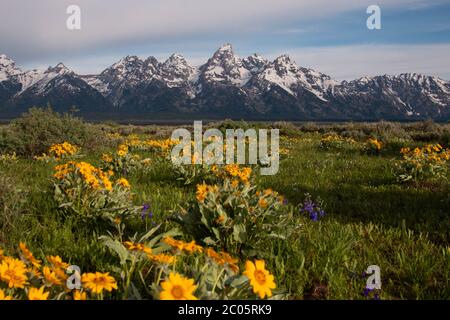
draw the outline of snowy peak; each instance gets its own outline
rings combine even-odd
[[[196,69],[188,64],[186,60],[182,55],[178,54],[173,54],[161,65],[160,74],[161,80],[166,83],[170,87],[176,87],[193,79]]]
[[[333,80],[328,76],[311,69],[303,68],[299,67],[293,59],[288,55],[281,55],[272,62],[268,64],[262,72],[257,76],[262,83],[266,83],[266,90],[271,90],[274,84],[279,87],[289,94],[298,98],[302,92],[309,92],[322,101],[327,101],[326,97],[328,93],[337,82]]]
[[[62,75],[67,74],[74,73],[69,69],[62,63],[58,63],[55,67],[49,67],[45,72],[46,75],[49,75],[53,77]]]
[[[15,62],[4,54],[0,54],[0,82],[3,81],[8,80],[12,77],[21,73],[23,72],[20,68],[16,67]]]
[[[65,77],[77,77],[73,71],[68,68],[62,63],[58,63],[56,66],[47,68],[44,72],[35,70],[28,71],[22,74],[18,77],[22,84],[22,89],[20,93],[30,90],[36,94],[43,94],[51,90],[53,85],[63,85]]]
[[[255,53],[255,54],[252,55],[244,59],[243,62],[244,67],[250,71],[253,75],[257,74],[261,72],[269,65],[269,61],[261,56],[261,55]]]
[[[142,73],[143,69],[144,62],[140,58],[136,56],[126,56],[115,63],[110,67],[103,71],[101,75],[108,78],[113,78],[117,80],[138,80],[138,79]]]
[[[249,80],[252,74],[251,74],[250,70],[246,69],[241,58],[235,55],[230,44],[226,44],[217,50],[214,54],[212,58],[210,58],[206,64],[200,67],[200,71],[201,73],[200,78],[209,83],[217,82],[227,84],[231,84],[239,86],[244,86]]]

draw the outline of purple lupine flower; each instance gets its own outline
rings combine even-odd
[[[366,287],[363,292],[363,295],[366,297],[368,297],[370,293],[371,292],[374,290]]]
[[[380,300],[380,296],[379,293],[375,293],[374,296],[373,300]]]
[[[147,212],[150,208],[150,205],[148,204],[143,204],[143,207],[141,213],[141,219],[144,220],[145,220],[146,216],[147,216]],[[151,212],[149,213],[153,215]]]
[[[300,211],[303,213],[307,213],[313,222],[314,221],[318,221],[318,220],[326,215],[325,211],[321,208],[320,204],[317,204],[312,201],[309,195],[308,194],[306,198]]]

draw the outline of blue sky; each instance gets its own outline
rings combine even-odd
[[[226,2],[210,0],[127,0],[64,0],[54,1],[0,0],[0,52],[8,55],[24,68],[43,68],[61,61],[79,73],[97,73],[125,55],[154,56],[162,60],[174,52],[182,53],[194,66],[204,62],[221,44],[232,43],[236,53],[242,57],[257,52],[271,59],[282,53],[288,53],[302,66],[314,68],[339,80],[386,73],[417,72],[434,75],[450,80],[450,0],[389,0],[369,1],[363,0],[317,1],[283,0],[230,0]],[[79,4],[82,16],[82,30],[69,32],[65,27],[66,14],[64,9],[70,4]],[[377,4],[381,7],[382,30],[368,30],[366,26],[366,8],[372,4]]]

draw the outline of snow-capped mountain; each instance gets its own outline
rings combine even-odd
[[[181,54],[174,54],[165,61],[160,62],[154,57],[142,58],[135,56],[124,57],[97,75],[78,75],[61,63],[46,70],[21,71],[13,60],[4,55],[0,55],[0,106],[5,112],[18,113],[31,106],[50,103],[58,110],[65,110],[74,105],[87,114],[107,112],[111,114],[136,114],[177,116],[182,114],[186,117],[224,117],[258,119],[302,119],[315,120],[336,119],[365,119],[369,120],[384,119],[412,120],[425,119],[448,120],[450,116],[450,82],[434,77],[411,73],[394,76],[385,75],[340,82],[334,80],[329,76],[312,69],[301,67],[287,55],[281,55],[272,62],[257,54],[242,58],[235,54],[231,45],[227,44],[217,50],[206,63],[198,67],[191,66]]]
[[[228,85],[244,86],[248,82],[252,75],[252,73],[246,68],[244,66],[242,59],[234,54],[231,45],[227,44],[215,52],[212,58],[209,59],[206,64],[200,67],[200,73],[199,80],[207,84],[213,84],[218,83]]]
[[[2,53],[0,56],[0,82],[6,81],[7,80],[23,72],[22,71],[22,70],[16,66],[14,61]]]

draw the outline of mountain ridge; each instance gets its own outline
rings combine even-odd
[[[0,55],[0,113],[11,114],[23,112],[30,106],[50,103],[57,111],[66,111],[74,105],[84,114],[96,113],[133,115],[181,114],[185,117],[199,118],[203,115],[214,115],[220,117],[252,119],[261,118],[281,120],[324,120],[331,119],[354,120],[368,119],[379,120],[413,120],[432,119],[446,122],[450,117],[450,82],[436,77],[413,73],[403,73],[399,75],[383,75],[339,82],[316,70],[300,66],[288,55],[284,54],[271,61],[257,54],[242,58],[235,54],[230,43],[220,47],[204,65],[192,67],[181,54],[175,53],[163,62],[151,56],[145,59],[135,56],[126,56],[96,75],[79,75],[61,63],[42,71],[34,70],[24,71],[17,67],[14,61],[5,55]]]

